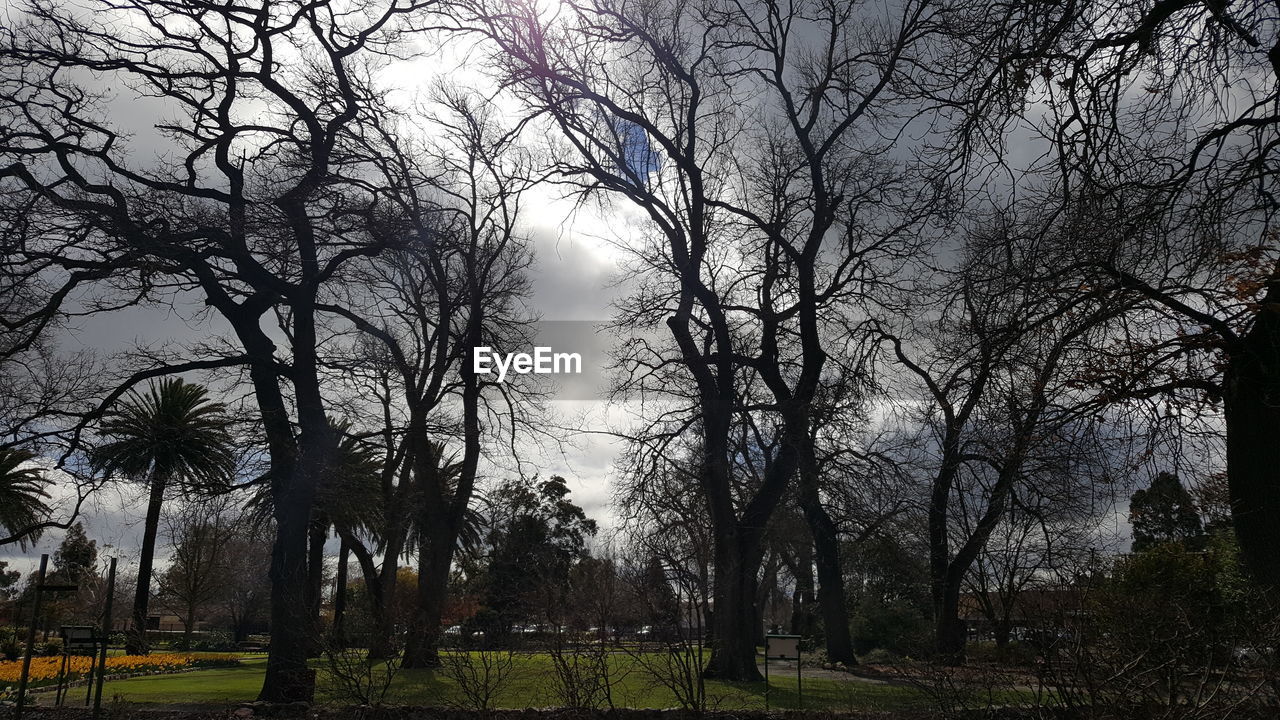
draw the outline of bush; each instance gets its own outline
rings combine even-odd
[[[966,649],[966,653],[969,659],[980,662],[990,662],[1007,665],[1030,667],[1034,666],[1040,654],[1039,648],[1035,644],[1027,642],[1011,641],[1003,649],[993,642],[980,642],[970,643]]]
[[[465,709],[485,711],[493,707],[496,698],[506,687],[511,679],[515,656],[511,650],[485,650],[474,651],[460,650],[441,653],[441,674],[457,684],[460,697],[451,703]]]
[[[231,633],[219,631],[214,631],[205,634],[205,636],[195,640],[192,644],[192,650],[206,652],[227,652],[237,650],[237,645]]]
[[[895,665],[901,661],[901,656],[891,651],[881,648],[874,648],[861,655],[860,660],[863,664],[874,665]]]
[[[876,648],[886,650],[901,655],[917,655],[928,646],[931,630],[929,617],[918,608],[910,604],[901,602],[887,603],[872,600],[860,604],[853,618],[853,633],[855,640],[855,652],[864,653]]]
[[[1117,560],[1108,576],[1098,577],[1079,625],[1040,643],[1046,658],[1041,671],[1064,707],[1108,707],[1135,717],[1222,718],[1232,714],[1244,701],[1274,703],[1275,677],[1267,670],[1280,618],[1263,589],[1250,586],[1240,567],[1233,538],[1227,534],[1211,536],[1204,550],[1191,550],[1179,543],[1164,543]],[[1262,666],[1245,675],[1235,672],[1239,657],[1263,658]]]
[[[550,649],[553,669],[551,688],[553,695],[560,706],[575,709],[597,710],[613,707],[613,686],[618,680],[612,676],[609,660],[610,651],[604,644],[592,643],[567,646],[557,637]]]
[[[350,705],[375,706],[382,704],[386,698],[394,678],[400,668],[400,653],[397,647],[385,658],[379,659],[369,658],[365,649],[348,647],[330,637],[321,638],[321,643],[325,664],[319,678],[322,687],[335,699]]]
[[[37,649],[43,656],[54,656],[61,655],[63,651],[63,640],[60,638],[51,638]]]
[[[239,649],[231,633],[223,631],[197,631],[192,633],[189,640],[183,636],[174,637],[169,634],[161,635],[149,634],[149,638],[157,638],[150,641],[153,647],[166,647],[173,650],[205,652],[230,652]]]
[[[17,659],[21,654],[21,647],[19,643],[16,629],[6,627],[0,629],[0,659],[7,661],[12,661]]]

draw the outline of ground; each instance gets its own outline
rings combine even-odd
[[[189,709],[221,707],[255,700],[265,669],[265,656],[244,657],[239,666],[165,675],[145,676],[106,682],[103,698],[119,703],[181,707]],[[804,709],[856,710],[921,708],[932,704],[928,692],[907,684],[807,667],[802,685]],[[559,704],[553,685],[553,667],[548,654],[518,655],[508,684],[496,694],[494,705],[501,708],[547,707]],[[620,678],[613,690],[614,704],[621,707],[658,708],[678,706],[675,695],[622,654],[611,660],[612,669]],[[427,670],[402,670],[395,676],[385,702],[418,705],[450,705],[461,700],[457,685],[439,673]],[[765,683],[706,682],[707,705],[722,709],[763,709],[765,705]],[[776,709],[800,708],[794,663],[771,662],[769,706]],[[327,683],[320,662],[319,701],[343,704],[343,699]],[[52,702],[52,694],[43,694],[41,703]]]

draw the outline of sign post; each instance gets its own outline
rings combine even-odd
[[[802,709],[803,705],[800,652],[800,644],[801,636],[797,635],[767,634],[765,638],[765,677],[766,681],[765,696],[766,709],[769,709],[769,696],[770,692],[769,677],[769,662],[771,658],[780,660],[795,659],[797,667],[797,685],[798,707]]]
[[[26,648],[20,679],[18,694],[16,699],[14,716],[15,720],[20,720],[24,707],[29,676],[31,660],[34,654],[36,627],[39,617],[41,594],[44,588],[49,558],[48,554],[42,554],[40,562],[38,578],[34,588],[31,617],[28,629]]]
[[[102,627],[104,628],[99,651],[98,674],[96,680],[96,688],[93,711],[93,720],[98,720],[101,716],[101,707],[103,687],[103,683],[105,676],[108,647],[112,618],[112,610],[115,587],[117,558],[112,557],[109,564],[108,583],[108,592],[106,597]]]

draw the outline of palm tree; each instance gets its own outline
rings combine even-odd
[[[379,542],[381,509],[377,502],[382,496],[381,478],[383,462],[378,452],[351,433],[351,423],[344,421],[331,422],[333,436],[338,438],[331,461],[321,474],[311,509],[308,536],[308,577],[305,598],[308,616],[314,619],[320,615],[323,578],[324,546],[332,529],[367,535]],[[254,525],[262,526],[270,522],[274,509],[274,500],[269,486],[263,483],[248,501],[247,508]],[[336,601],[331,642],[341,643],[342,611],[346,603]],[[346,559],[349,549],[344,538],[340,555],[339,576],[345,579],[337,584],[337,596],[341,598],[345,587]],[[313,652],[320,652],[319,640],[322,633],[317,625]]]
[[[17,448],[2,448],[0,452],[0,528],[5,529],[6,542],[18,542],[24,544],[28,539],[35,540],[38,532],[29,530],[47,515],[48,510],[45,501],[49,496],[45,488],[48,482],[40,468],[26,464],[36,457],[35,453]]]
[[[231,423],[223,404],[210,401],[205,387],[174,378],[152,384],[145,396],[131,391],[103,421],[102,436],[112,439],[92,452],[93,466],[109,475],[120,475],[149,486],[149,496],[133,611],[133,627],[127,638],[126,653],[134,655],[148,653],[145,634],[153,559],[158,525],[166,490],[172,482],[202,493],[222,489],[230,485],[236,466],[232,439],[228,430]]]
[[[474,556],[482,545],[485,520],[472,503],[477,499],[475,491],[459,496],[463,465],[455,456],[447,454],[447,447],[441,442],[430,442],[428,448],[429,454],[424,465],[427,471],[419,480],[420,485],[409,548],[418,551],[418,594],[402,663],[402,667],[432,667],[439,664],[438,648],[440,637],[441,614],[448,594],[448,573],[458,552]]]
[[[307,603],[309,615],[314,618],[320,615],[323,577],[324,546],[331,528],[344,535],[342,531],[361,532],[376,538],[384,524],[380,520],[382,514],[377,499],[382,497],[381,477],[383,461],[378,452],[352,435],[350,423],[342,421],[333,423],[333,429],[338,441],[333,460],[321,475],[313,505],[309,532],[308,585]],[[335,607],[331,642],[342,644],[342,616]],[[335,594],[339,596],[345,594],[345,577],[336,586]],[[345,567],[339,567],[339,574],[345,576]],[[344,537],[342,547],[348,549]],[[340,565],[343,558],[340,550]]]

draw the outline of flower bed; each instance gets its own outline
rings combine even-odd
[[[128,676],[167,673],[190,669],[233,666],[238,663],[238,656],[230,653],[159,653],[143,656],[112,656],[107,658],[106,666],[109,676]],[[59,678],[62,656],[32,657],[29,679],[30,687],[56,684]],[[23,661],[0,662],[0,686],[12,684],[16,686],[20,679]],[[73,656],[68,658],[67,679],[73,681],[82,678],[90,669],[91,659],[87,656]]]

